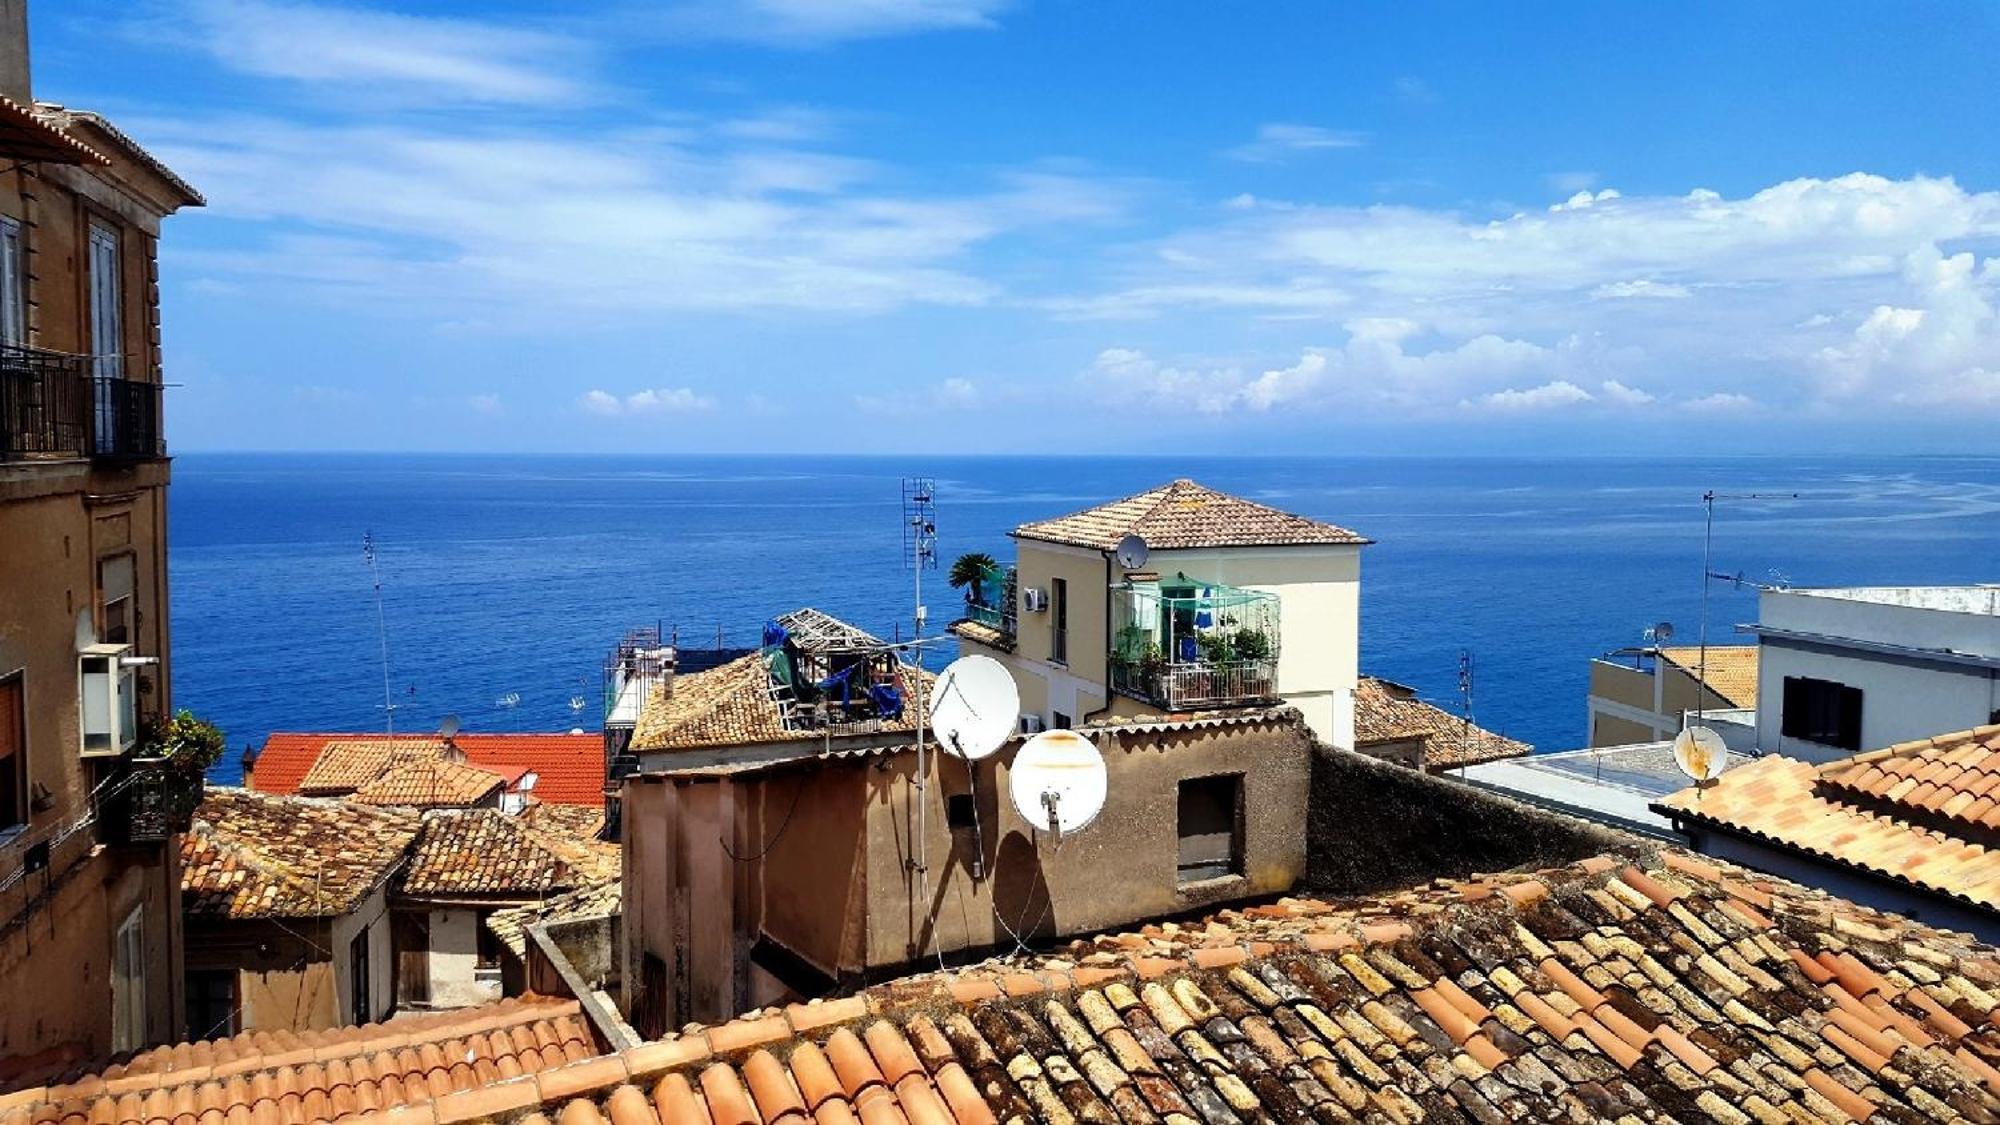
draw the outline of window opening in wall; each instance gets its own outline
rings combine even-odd
[[[349,943],[348,957],[349,975],[349,1020],[356,1025],[366,1024],[373,1020],[371,968],[369,939],[372,928],[364,927]]]
[[[1781,733],[1784,737],[1795,738],[1853,752],[1861,750],[1863,697],[1861,689],[1836,682],[1808,677],[1784,677],[1781,707]]]
[[[135,907],[116,931],[112,969],[113,1013],[113,1050],[122,1052],[139,1048],[147,1044],[146,1025],[145,953],[142,907]]]
[[[29,777],[27,766],[24,678],[20,673],[0,680],[0,836],[10,835],[25,827],[29,817]]]
[[[1178,880],[1182,884],[1243,874],[1242,841],[1241,774],[1231,774],[1183,780],[1179,785],[1178,810],[1179,861]]]
[[[1067,663],[1067,579],[1051,578],[1050,589],[1051,640],[1051,660],[1058,663]]]
[[[975,825],[975,808],[973,795],[969,794],[954,794],[947,797],[947,824],[950,829],[972,829]]]
[[[190,1041],[232,1036],[239,1032],[237,973],[234,969],[189,970],[186,975],[186,1019],[185,1038]]]

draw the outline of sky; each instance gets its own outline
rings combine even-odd
[[[1126,0],[711,0],[371,4],[275,0],[37,0],[31,11],[36,97],[101,111],[205,192],[208,205],[168,219],[160,252],[172,448],[632,452],[1563,453],[2000,452],[2000,37],[1992,4],[1521,5],[1130,2]]]

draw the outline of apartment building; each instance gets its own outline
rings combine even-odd
[[[35,102],[30,80],[25,5],[0,2],[0,544],[0,812],[0,1080],[24,1078],[177,1035],[182,1028],[177,857],[172,836],[198,796],[199,776],[178,775],[134,760],[144,726],[169,714],[171,689],[166,553],[168,462],[164,443],[157,247],[163,218],[203,201],[196,191],[104,118],[88,111]]]

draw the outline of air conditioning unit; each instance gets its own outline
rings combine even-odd
[[[132,645],[128,644],[90,644],[79,653],[81,757],[114,757],[124,754],[138,738],[136,664],[130,657]]]
[[[1039,714],[1022,714],[1020,718],[1019,726],[1021,733],[1030,735],[1042,732],[1046,729],[1046,724]]]
[[[1049,595],[1045,589],[1034,587],[1026,587],[1021,592],[1022,604],[1024,611],[1033,613],[1046,612],[1049,607]]]

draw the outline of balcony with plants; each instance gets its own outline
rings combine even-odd
[[[957,558],[947,576],[950,584],[964,593],[965,602],[963,619],[996,631],[1010,640],[1017,630],[1017,581],[1015,568],[1000,566],[989,554],[970,553]]]
[[[1132,580],[1113,591],[1112,603],[1114,649],[1111,659],[1112,689],[1172,712],[1275,702],[1279,648],[1279,596],[1181,576],[1157,581]]]

